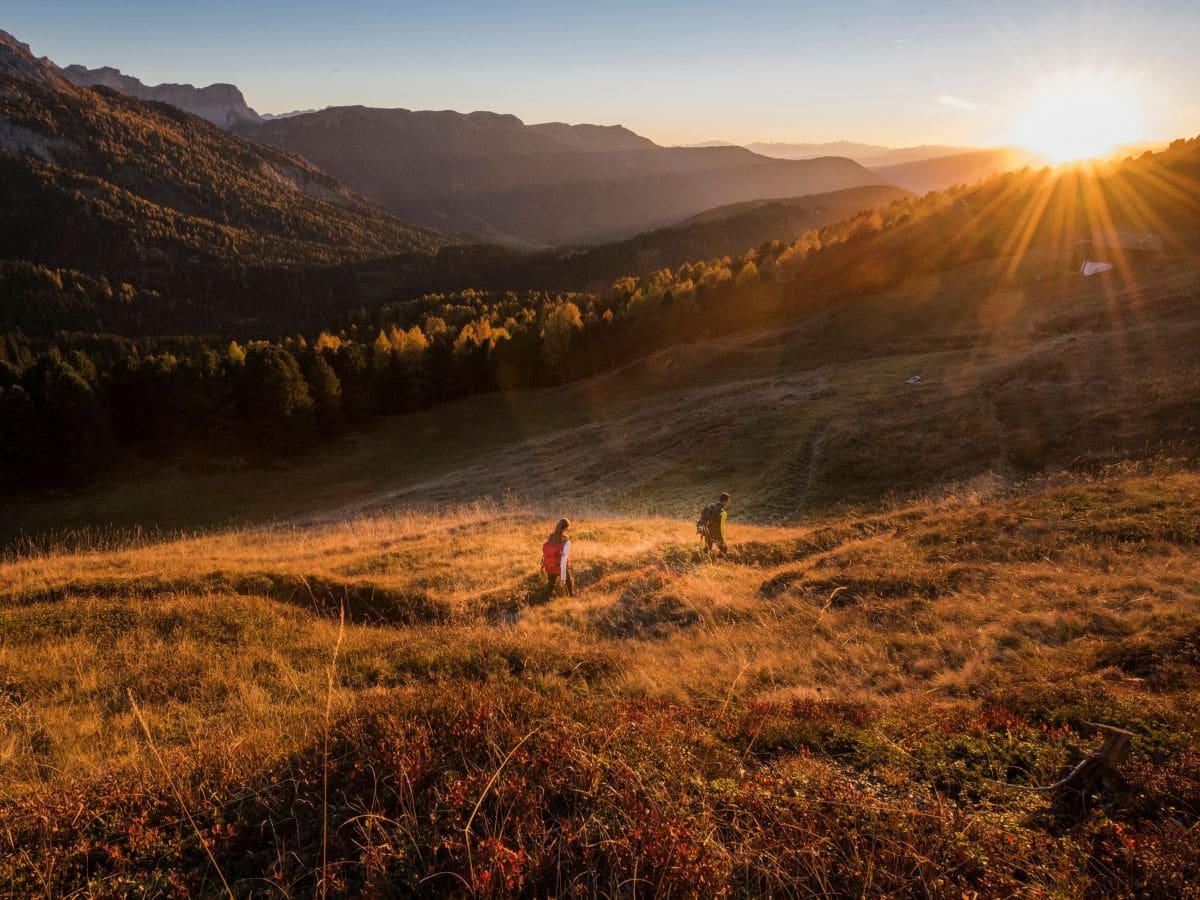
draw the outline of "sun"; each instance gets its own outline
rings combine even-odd
[[[1131,86],[1122,82],[1117,76],[1090,69],[1082,69],[1047,77],[1035,86],[1018,129],[1017,142],[1053,163],[1108,157],[1122,145],[1138,141],[1142,136],[1141,106]]]

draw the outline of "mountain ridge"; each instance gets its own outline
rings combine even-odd
[[[104,86],[147,101],[164,102],[192,113],[220,127],[228,128],[240,121],[262,122],[261,118],[247,103],[240,89],[233,84],[217,83],[202,87],[178,83],[145,84],[138,78],[124,74],[119,69],[108,66],[92,69],[74,63],[61,69],[62,75],[74,84],[81,87]]]
[[[526,126],[533,131],[576,149],[598,152],[613,150],[648,149],[658,147],[655,142],[636,133],[622,125],[569,124],[555,121]]]
[[[957,184],[971,184],[998,173],[1041,163],[1034,155],[1017,148],[995,148],[918,160],[894,165],[874,167],[870,170],[889,182],[919,194],[947,188]]]
[[[735,142],[714,140],[687,145],[691,147],[742,147],[762,156],[779,159],[801,160],[832,156],[849,158],[869,168],[912,162],[972,152],[983,148],[964,146],[929,144],[901,147],[893,147],[881,144],[844,140],[824,142],[811,142],[757,141],[739,144]]]
[[[806,159],[823,156],[837,155],[852,159],[869,168],[960,154],[977,149],[972,147],[928,144],[897,148],[883,145],[851,141],[836,141],[832,142],[802,143],[778,142],[754,142],[744,145],[748,149],[765,156],[787,159]]]
[[[516,116],[486,112],[422,111],[345,106],[282,119],[235,125],[237,133],[300,154],[406,222],[531,246],[603,243],[672,224],[713,207],[744,200],[797,196],[881,183],[885,180],[851,160],[839,158],[798,161],[773,160],[742,148],[664,148],[620,126],[564,125],[560,123],[525,124]]]
[[[55,64],[46,57],[36,57],[28,44],[23,43],[10,33],[0,28],[0,74],[20,78],[58,87],[69,84]]]
[[[237,134],[302,156],[401,220],[422,227],[467,234],[518,246],[537,247],[606,243],[667,226],[721,205],[752,200],[795,197],[881,183],[885,180],[853,161],[838,157],[783,161],[734,147],[686,148],[661,146],[623,126],[549,122],[527,124],[512,114],[376,108],[352,105],[260,117],[235,85],[221,83],[199,88],[186,84],[147,85],[113,67],[90,69],[75,64],[62,69],[16,51],[21,71],[51,82],[114,90],[139,99],[173,105]],[[8,136],[7,143],[46,152],[42,144],[24,135]]]
[[[42,269],[53,284],[62,281],[52,270],[69,270],[122,286],[118,293],[99,288],[99,307],[58,289],[53,300],[39,300],[39,290],[28,289],[2,311],[5,322],[45,335],[60,327],[138,331],[149,322],[168,330],[214,328],[221,322],[251,321],[268,309],[327,307],[355,285],[339,286],[333,275],[301,274],[296,268],[330,267],[374,257],[433,252],[460,239],[401,223],[298,155],[247,140],[169,104],[147,102],[107,87],[77,88],[9,35],[0,39],[0,259]]]

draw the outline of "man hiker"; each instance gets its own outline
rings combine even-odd
[[[570,541],[567,533],[570,527],[569,521],[564,518],[559,521],[543,546],[543,568],[547,577],[547,597],[553,597],[560,583],[565,588],[568,596],[573,596],[573,580],[570,568]]]
[[[727,512],[726,508],[731,496],[726,492],[722,492],[717,501],[709,504],[702,510],[696,524],[697,532],[703,539],[705,553],[710,553],[715,545],[722,557],[727,556],[726,531]]]

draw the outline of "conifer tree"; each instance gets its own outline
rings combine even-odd
[[[246,351],[244,365],[240,374],[237,407],[243,432],[258,449],[287,454],[308,446],[315,436],[314,403],[307,384],[296,360],[286,349],[276,344],[252,344]]]
[[[338,433],[344,426],[345,419],[342,406],[342,391],[341,384],[335,372],[322,354],[310,351],[302,355],[300,362],[303,373],[313,400],[315,421],[318,432],[323,436],[327,436]]]

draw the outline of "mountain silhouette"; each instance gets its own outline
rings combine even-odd
[[[487,112],[417,111],[351,106],[257,123],[237,123],[236,132],[302,155],[405,221],[529,246],[600,243],[668,225],[716,206],[749,200],[806,195],[884,182],[851,159],[832,158],[798,161],[771,159],[738,147],[664,148],[623,128],[553,123],[529,126],[514,116]]]

